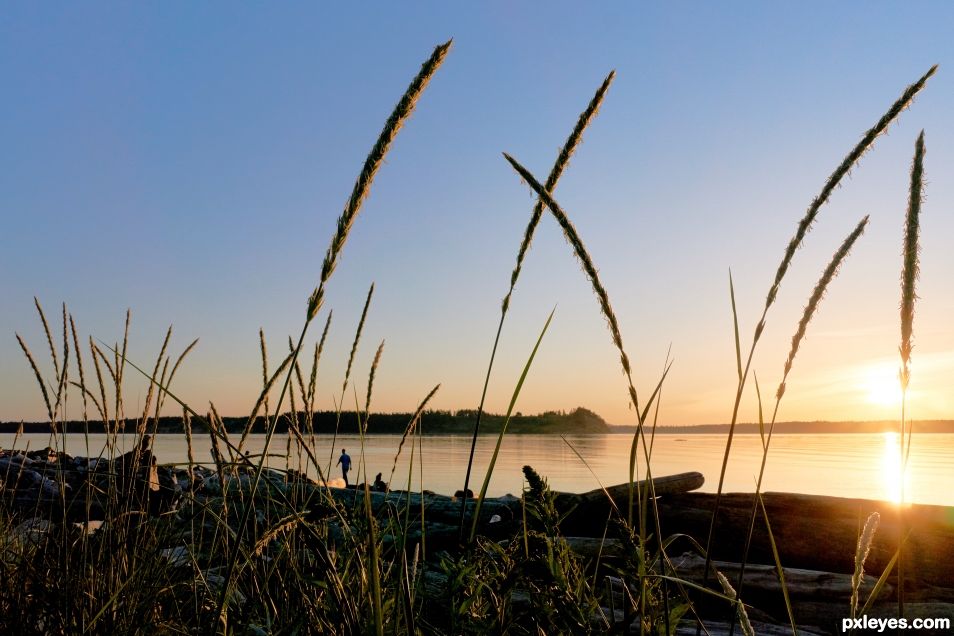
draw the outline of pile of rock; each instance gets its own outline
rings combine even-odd
[[[0,450],[0,483],[2,504],[17,516],[72,521],[101,520],[106,518],[108,510],[139,510],[155,516],[176,508],[184,491],[190,490],[206,476],[197,471],[193,475],[185,469],[159,465],[151,451],[151,439],[145,435],[136,449],[113,458],[73,456],[50,448],[32,451],[14,450]]]

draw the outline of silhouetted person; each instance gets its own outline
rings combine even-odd
[[[383,482],[382,473],[379,472],[376,476],[373,485],[373,489],[378,492],[387,492],[388,488],[388,484],[385,482]]]
[[[352,461],[350,457],[346,452],[347,451],[342,447],[341,455],[336,465],[340,464],[341,466],[343,478],[347,487],[349,484],[348,475],[351,465]]]

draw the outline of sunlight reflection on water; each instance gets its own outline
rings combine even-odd
[[[774,435],[762,490],[898,501],[900,493],[898,476],[900,461],[897,433],[871,434]],[[567,436],[567,440],[586,459],[589,469],[559,436],[515,435],[505,437],[488,492],[491,496],[521,492],[523,464],[532,465],[557,490],[581,492],[600,487],[590,468],[605,486],[627,481],[631,434]],[[954,505],[954,491],[948,485],[954,483],[954,434],[914,434],[904,489],[905,502]],[[688,471],[700,471],[707,478],[703,491],[715,492],[725,443],[725,435],[657,435],[653,452],[653,473],[658,476]],[[437,492],[450,493],[462,488],[471,439],[467,436],[424,436],[423,441],[423,487]],[[759,435],[736,435],[726,477],[725,492],[753,492],[761,455]],[[366,437],[365,460],[371,479],[378,471],[389,477],[400,436],[379,435]],[[344,446],[355,460],[352,482],[356,475],[361,446],[357,437],[339,437],[333,454],[329,439],[318,439],[316,454],[324,466]],[[186,442],[180,435],[159,435],[155,450],[161,462],[186,462]],[[470,489],[478,491],[497,438],[481,435]],[[410,444],[405,444],[391,487],[403,488],[407,485]],[[21,449],[28,441],[31,449],[44,448],[48,442],[47,435],[25,435],[18,444]],[[86,454],[82,435],[70,435],[67,440],[67,450],[74,454]],[[209,458],[209,439],[197,436],[195,454],[200,462]],[[415,458],[412,487],[418,489],[421,478],[418,453]],[[284,455],[285,437],[273,440],[272,452]],[[103,436],[90,436],[93,455],[102,448]],[[262,450],[263,436],[251,436],[250,447],[255,452]],[[1,434],[0,446],[9,447],[13,441],[13,434]],[[273,466],[285,465],[284,457],[271,459]],[[331,477],[341,477],[332,460]],[[297,455],[292,461],[293,468],[298,466]],[[126,443],[127,450],[133,446],[131,438]],[[645,473],[640,462],[639,475]]]

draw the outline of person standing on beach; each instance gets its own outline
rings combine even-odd
[[[351,465],[351,459],[344,448],[342,448],[341,455],[336,465],[339,464],[341,465],[342,473],[346,486],[350,485],[349,484],[348,477],[348,473],[350,469]]]

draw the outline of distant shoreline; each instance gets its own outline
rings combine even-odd
[[[632,425],[610,425],[594,413],[581,408],[570,412],[552,412],[536,415],[517,415],[512,417],[507,426],[507,435],[599,434],[634,434],[637,428]],[[877,434],[898,431],[898,421],[796,421],[775,423],[774,434]],[[441,411],[425,413],[420,427],[422,435],[471,435],[476,417],[473,411],[459,411],[455,413]],[[353,412],[338,414],[327,412],[317,412],[310,428],[304,421],[298,423],[302,431],[314,430],[314,434],[325,435],[337,432],[341,435],[357,435],[357,417]],[[400,435],[404,433],[412,414],[372,414],[366,435]],[[731,427],[727,424],[704,424],[706,425],[658,426],[654,433],[661,435],[727,434]],[[25,434],[50,434],[49,422],[0,422],[0,434],[12,434],[21,429]],[[914,434],[954,434],[954,420],[922,420],[913,422]],[[184,434],[182,419],[177,417],[160,417],[158,423],[150,420],[147,431],[162,434]],[[105,432],[101,422],[89,422],[88,427],[81,420],[58,423],[67,434],[100,434]],[[482,417],[480,434],[495,435],[502,429],[505,417],[498,414],[486,414]],[[227,418],[223,421],[228,432],[241,434],[248,422],[247,418]],[[735,434],[759,434],[759,424],[742,422],[735,427]],[[265,433],[265,420],[260,417],[253,424],[251,434]],[[137,421],[126,419],[122,432],[135,433]],[[277,433],[288,432],[287,420],[283,416],[278,423]],[[204,433],[208,431],[201,422],[193,421],[193,433]]]
[[[899,428],[898,421],[838,421],[834,422],[824,421],[803,422],[797,421],[775,423],[774,434],[871,434],[891,432],[897,432]],[[716,434],[729,433],[730,424],[709,424],[707,425],[672,426],[657,426],[655,434],[677,435]],[[913,432],[918,434],[947,433],[954,433],[954,420],[922,420],[913,422]],[[735,434],[759,434],[760,428],[757,423],[736,424]],[[636,426],[612,426],[613,432],[624,433],[635,433]]]

